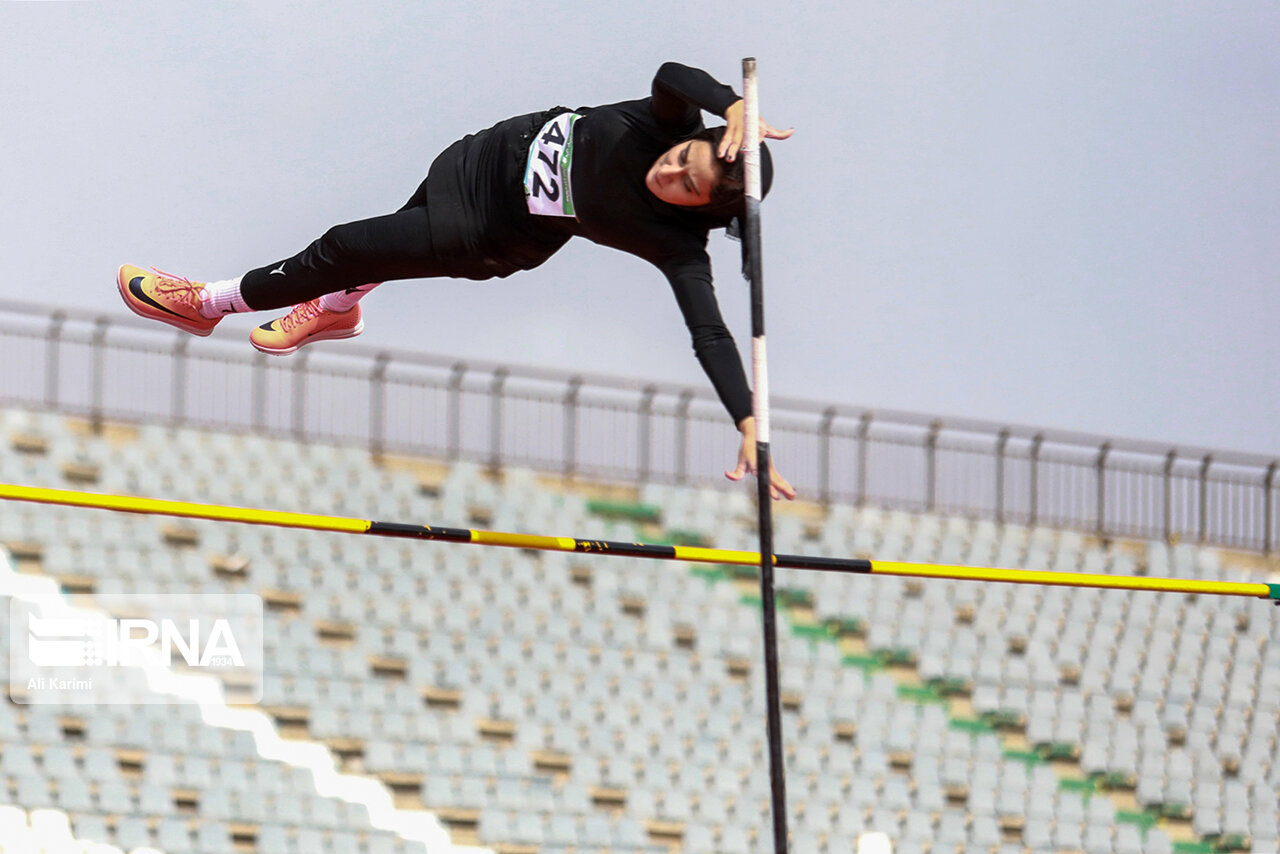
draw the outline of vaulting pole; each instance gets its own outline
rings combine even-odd
[[[784,854],[788,851],[784,756],[782,736],[773,565],[773,536],[771,514],[771,482],[769,406],[764,316],[760,210],[761,196],[759,116],[755,58],[744,58],[743,67],[745,221],[742,236],[746,250],[746,274],[750,282],[752,333],[753,405],[756,436],[758,526],[760,549],[760,573],[766,689],[768,739],[775,854]]]

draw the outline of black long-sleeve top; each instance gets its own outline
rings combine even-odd
[[[736,345],[722,318],[713,288],[710,261],[706,251],[708,225],[691,209],[670,205],[651,194],[644,181],[649,168],[669,148],[703,129],[702,109],[720,116],[739,96],[702,71],[671,62],[664,64],[653,79],[651,97],[576,110],[583,117],[575,123],[572,181],[576,218],[535,216],[528,213],[523,188],[525,161],[533,136],[560,108],[510,119],[454,144],[435,161],[428,178],[432,232],[437,251],[456,260],[456,275],[483,279],[539,266],[573,235],[641,257],[655,266],[667,277],[691,335],[695,354],[735,424],[751,414],[751,395]]]

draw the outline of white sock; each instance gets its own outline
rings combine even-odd
[[[240,313],[253,311],[243,300],[240,289],[242,276],[234,279],[220,281],[206,284],[201,293],[202,304],[200,310],[200,315],[211,319],[231,313]]]
[[[357,305],[361,298],[382,283],[372,283],[324,295],[320,299],[320,307],[331,312],[340,313],[348,311]]]

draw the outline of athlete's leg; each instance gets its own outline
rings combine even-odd
[[[358,263],[361,270],[379,270],[383,278],[404,278],[449,275],[438,259],[429,231],[430,220],[426,213],[428,184],[425,179],[406,203],[393,215],[331,229],[296,259],[303,270],[317,267],[317,259],[328,264],[330,277],[342,267],[341,256],[357,260],[371,252],[381,257],[374,263]],[[364,329],[359,300],[382,283],[375,282],[350,286],[295,305],[289,313],[261,325],[251,332],[251,344],[260,351],[277,355],[289,354],[314,341],[354,337]],[[276,285],[271,280],[284,275],[289,262],[285,260],[281,273],[267,272],[267,284]],[[321,276],[321,281],[333,282],[331,278]]]
[[[293,306],[300,309],[315,301],[316,308],[338,314],[351,311],[363,295],[385,280],[452,275],[450,265],[439,258],[431,236],[425,179],[406,204],[392,214],[335,226],[297,255],[253,270],[237,278],[207,284],[124,265],[118,274],[119,289],[125,301],[136,313],[171,324],[200,335],[208,335],[225,314],[276,309]],[[333,326],[346,337],[359,333],[360,323],[347,318]],[[318,301],[328,295],[322,308]]]
[[[425,178],[403,206],[392,214],[335,226],[293,258],[251,271],[234,282],[251,310],[267,310],[299,304],[321,296],[324,308],[331,311],[348,311],[367,293],[384,281],[405,278],[423,278],[447,274],[435,256],[427,210],[427,182]]]
[[[277,309],[302,304],[331,293],[390,280],[448,275],[447,266],[438,259],[431,240],[426,206],[406,207],[392,214],[335,226],[297,255],[251,271],[236,279],[207,284],[161,273],[153,273],[125,264],[118,274],[119,290],[127,305],[139,315],[171,324],[198,335],[209,335],[220,318],[231,313]]]
[[[340,313],[348,311],[356,306],[359,302],[366,295],[379,286],[381,281],[326,294],[319,299],[320,306],[327,311]]]
[[[383,216],[335,226],[297,255],[248,272],[241,278],[240,292],[247,307],[255,311],[277,309],[306,302],[324,295],[387,280],[428,277],[446,274],[445,267],[437,258],[432,245],[426,207],[418,206]]]

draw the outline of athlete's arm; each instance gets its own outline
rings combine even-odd
[[[667,276],[690,333],[695,354],[741,435],[741,442],[736,469],[724,472],[728,478],[735,481],[756,470],[756,439],[751,393],[735,342],[723,320],[713,289],[709,260],[703,251],[700,258],[695,256],[659,266]],[[795,499],[795,489],[779,473],[771,461],[770,481],[772,498]]]
[[[709,259],[703,251],[700,256],[666,262],[660,265],[670,284],[690,335],[694,352],[735,425],[752,414],[751,393],[735,342],[722,317],[712,284]]]
[[[727,109],[739,98],[732,88],[717,81],[704,71],[673,62],[667,62],[660,67],[652,82],[650,109],[655,120],[661,125],[671,128],[696,130],[700,117],[699,109],[723,117]]]
[[[720,83],[704,71],[668,61],[659,70],[652,83],[651,112],[660,125],[676,128],[694,128],[699,120],[699,109],[723,117],[726,121],[726,131],[716,153],[718,157],[731,161],[735,159],[744,141],[743,102],[729,86]],[[787,139],[794,133],[794,129],[778,130],[760,118],[760,139]]]

